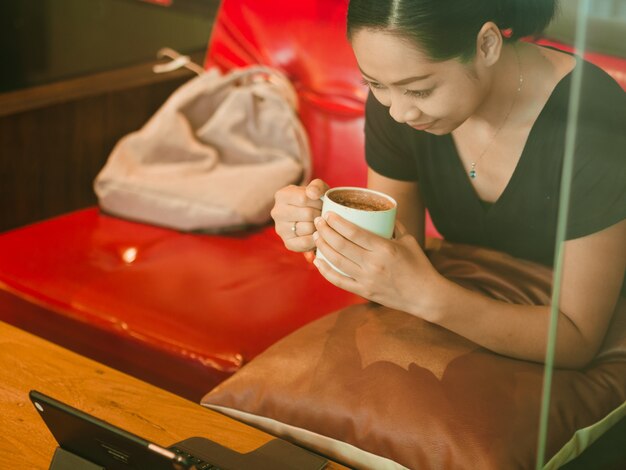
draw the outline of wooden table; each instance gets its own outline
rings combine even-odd
[[[239,452],[250,452],[270,440],[272,436],[151,385],[72,352],[4,323],[0,321],[0,469],[47,469],[57,444],[29,400],[28,393],[32,388],[163,446],[194,436],[206,437]],[[331,463],[329,469],[346,469],[339,464]]]

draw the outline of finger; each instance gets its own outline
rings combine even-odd
[[[313,234],[316,230],[315,226],[313,222],[308,222],[300,221],[295,224],[295,230],[293,230],[294,224],[291,225],[290,230],[298,237],[309,236]]]
[[[271,214],[272,217],[277,224],[282,223],[292,223],[296,221],[300,223],[303,222],[307,222],[312,223],[315,218],[320,216],[322,209],[309,207],[302,207],[287,205],[277,205],[272,209]]]
[[[323,232],[319,230],[320,226],[318,225],[318,231],[312,235],[317,248],[323,254],[326,259],[341,271],[351,277],[354,278],[360,274],[362,270],[358,262],[346,255],[345,251],[336,248],[324,238]],[[335,236],[341,238],[338,234],[328,227],[325,227],[325,232],[331,232],[335,234]],[[347,244],[351,242],[344,240]]]
[[[319,200],[325,193],[329,188],[329,187],[325,182],[320,179],[315,179],[308,184],[306,188],[306,193],[307,197],[313,200]]]
[[[316,246],[312,236],[310,234],[309,236],[293,237],[287,240],[283,239],[285,247],[290,250],[296,252],[306,252],[314,250]]]
[[[329,212],[324,215],[324,219],[328,226],[330,227],[344,238],[351,241],[354,244],[368,251],[374,251],[381,237],[378,236],[350,222],[337,214],[333,212]]]
[[[355,244],[350,240],[346,238],[330,226],[322,217],[317,217],[314,222],[317,234],[314,238],[317,244],[317,237],[321,238],[322,242],[330,246],[333,250],[354,263],[360,267],[363,265],[363,261],[366,251],[360,246]],[[335,263],[332,259],[331,262]]]
[[[398,239],[407,234],[408,232],[405,226],[398,220],[397,219],[394,228],[393,239]]]
[[[321,209],[322,205],[322,201],[318,198],[312,199],[307,196],[306,192],[306,188],[300,186],[290,185],[275,193],[274,197],[276,206],[290,205],[298,207],[311,207]]]
[[[319,258],[315,258],[313,262],[322,276],[327,280],[336,286],[346,291],[356,293],[358,296],[359,285],[357,281],[350,277],[342,275],[333,268],[325,261]]]
[[[282,188],[275,193],[274,198],[276,202],[284,202],[289,201],[296,194],[302,191],[303,188],[292,184]]]
[[[296,220],[298,216],[291,216],[285,221],[278,217],[274,217],[275,222],[274,229],[280,238],[282,238],[285,243],[289,240],[306,236],[310,237],[316,229],[312,221],[310,222],[303,220]],[[314,248],[314,242],[309,241],[310,249]]]
[[[295,223],[290,221],[288,222],[277,222],[275,225],[275,230],[284,242],[298,238],[309,237],[316,231],[316,229],[312,222],[297,222]],[[308,243],[312,243],[314,248],[314,241]]]

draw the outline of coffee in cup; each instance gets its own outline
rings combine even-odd
[[[329,212],[333,212],[360,227],[384,238],[391,239],[394,230],[397,208],[397,203],[393,198],[383,193],[365,188],[353,187],[336,187],[328,190],[323,197],[322,216]],[[316,257],[325,261],[341,274],[345,274],[326,259],[318,249]]]
[[[386,211],[395,208],[395,202],[387,196],[384,196],[372,191],[365,191],[361,189],[344,189],[338,188],[329,193],[328,197],[338,204],[349,208],[367,211]]]

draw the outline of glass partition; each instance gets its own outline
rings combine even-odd
[[[576,66],[572,72],[569,93],[564,155],[557,222],[552,298],[546,353],[539,425],[536,469],[554,468],[583,469],[593,462],[594,468],[618,468],[624,457],[623,449],[626,417],[625,403],[613,402],[605,395],[591,396],[592,406],[607,413],[604,418],[577,426],[576,445],[571,441],[555,458],[555,447],[551,448],[549,436],[558,428],[561,417],[555,418],[554,409],[560,391],[555,387],[557,379],[562,390],[564,380],[561,368],[555,360],[560,329],[565,326],[562,313],[568,304],[564,297],[566,284],[570,294],[573,282],[569,278],[573,266],[567,264],[567,253],[572,240],[580,247],[582,237],[591,238],[614,227],[610,224],[598,225],[596,230],[590,230],[578,236],[571,233],[576,217],[581,218],[582,199],[600,198],[604,194],[622,194],[613,200],[606,200],[604,205],[621,204],[623,213],[623,189],[626,185],[623,165],[618,165],[620,151],[622,162],[626,155],[626,148],[612,152],[618,155],[617,159],[605,159],[605,150],[611,145],[592,148],[586,144],[587,137],[603,135],[605,140],[623,144],[626,122],[616,122],[612,114],[626,115],[621,107],[613,109],[601,100],[611,95],[604,86],[593,89],[593,97],[588,96],[593,73],[589,68]],[[567,45],[567,49],[595,64],[612,76],[622,88],[626,90],[626,0],[568,0],[561,2],[559,15],[544,33],[548,40]],[[618,318],[623,310],[600,304],[606,300],[590,292],[596,303],[586,308],[586,312],[594,312],[596,305],[600,323],[604,311],[611,311],[605,338],[597,356],[582,372],[591,374],[608,354],[607,350],[623,343],[625,331],[619,330]],[[580,165],[585,153],[591,154],[593,162],[603,162],[605,173],[615,172],[614,177],[604,183],[600,180],[586,185],[579,181],[585,170]],[[610,262],[605,268],[601,265],[595,274],[603,282],[615,284],[615,275],[610,272]],[[602,185],[622,187],[617,192],[601,189]],[[591,212],[586,215],[587,227],[598,214]],[[583,448],[596,441],[579,457],[577,446]],[[577,383],[572,381],[566,385],[573,389]],[[583,281],[580,288],[585,289],[590,285]],[[615,295],[615,287],[605,291]],[[618,293],[617,305],[623,304]],[[595,100],[597,108],[589,106]],[[587,391],[576,390],[584,396]],[[621,298],[625,294],[621,284]],[[598,116],[589,116],[595,110]],[[625,242],[621,231],[621,244]]]

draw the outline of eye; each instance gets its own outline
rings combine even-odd
[[[404,95],[416,98],[426,98],[432,94],[433,88],[426,90],[405,90]]]
[[[362,77],[361,82],[362,84],[372,89],[383,89],[384,87],[380,84],[376,82],[372,82],[363,78]]]

